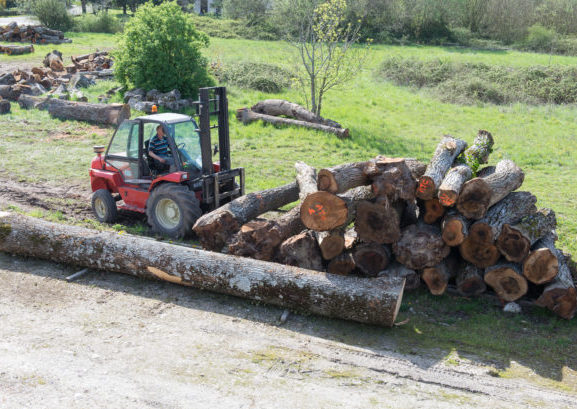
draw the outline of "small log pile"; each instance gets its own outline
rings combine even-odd
[[[322,131],[334,134],[341,138],[349,138],[349,129],[345,129],[338,123],[332,120],[321,117],[297,104],[288,101],[275,99],[270,99],[259,102],[250,108],[242,108],[237,110],[237,119],[245,124],[259,120],[265,122],[277,125],[304,127]]]
[[[11,42],[20,42],[42,44],[56,44],[71,43],[72,40],[65,38],[63,32],[55,30],[39,25],[23,25],[19,26],[16,22],[11,22],[10,24],[0,27],[0,40]]]
[[[428,166],[413,159],[378,156],[368,161],[345,164],[317,171],[301,162],[296,164],[296,182],[283,187],[255,193],[238,199],[215,211],[201,217],[193,228],[205,249],[323,271],[337,275],[405,278],[405,290],[415,289],[423,283],[434,296],[444,294],[448,288],[466,297],[473,297],[489,291],[505,304],[527,298],[532,304],[547,308],[562,318],[572,319],[577,309],[577,293],[567,257],[555,247],[556,216],[552,209],[537,209],[535,195],[519,190],[524,180],[524,172],[511,160],[500,160],[495,167],[479,167],[487,163],[494,144],[492,134],[481,130],[470,147],[463,141],[446,135],[439,143]],[[266,212],[297,200],[295,208],[274,219],[257,218]]]

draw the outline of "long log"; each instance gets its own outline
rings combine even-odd
[[[280,245],[279,256],[279,261],[284,264],[312,270],[321,271],[323,270],[323,265],[319,247],[314,234],[310,231],[304,231],[287,239]]]
[[[556,236],[550,232],[534,245],[530,253],[523,263],[523,275],[531,282],[535,284],[543,284],[552,281],[558,273],[559,269],[559,260],[557,256],[558,252],[555,245]]]
[[[393,244],[393,253],[398,261],[408,267],[415,270],[421,270],[427,267],[432,267],[440,263],[450,253],[450,247],[446,246],[441,237],[440,229],[432,225],[422,224],[417,224],[409,226],[403,230],[400,240]]]
[[[466,264],[466,266],[457,272],[456,283],[457,289],[460,294],[467,297],[478,296],[486,291],[486,285],[483,278],[484,272],[483,270],[471,264]]]
[[[528,192],[513,192],[496,205],[489,209],[484,218],[472,224],[468,235],[459,247],[462,257],[466,260],[480,268],[486,268],[496,263],[500,257],[500,253],[496,246],[495,242],[501,233],[502,229],[505,224],[511,224],[516,222],[528,215],[536,212],[535,204],[537,200],[535,196]]]
[[[235,233],[239,231],[242,225],[264,213],[281,207],[298,200],[299,189],[297,183],[295,182],[289,184],[255,193],[251,193],[238,198],[215,210],[200,217],[193,227],[193,231],[197,234],[203,247],[213,251],[220,251]]]
[[[439,201],[443,206],[450,207],[455,205],[459,195],[466,181],[468,181],[472,176],[472,171],[470,167],[466,165],[459,165],[450,169],[444,178],[439,188],[438,195]]]
[[[415,271],[395,261],[388,266],[385,270],[379,272],[378,277],[384,277],[390,279],[398,279],[403,278],[406,280],[405,285],[405,290],[414,290],[420,287],[421,281],[419,274]]]
[[[343,128],[340,124],[334,121],[319,116],[299,105],[285,100],[275,99],[267,99],[259,102],[251,107],[252,112],[274,116],[284,116],[308,122],[321,124],[337,128]]]
[[[528,289],[528,285],[524,276],[522,275],[520,266],[518,264],[503,262],[485,269],[484,280],[486,284],[493,288],[493,289],[502,300],[509,302],[515,301],[525,295]]]
[[[295,164],[296,177],[296,181],[298,185],[299,189],[299,200],[304,201],[308,195],[317,191],[317,180],[316,169],[312,167],[301,161],[297,161]]]
[[[554,211],[550,209],[540,209],[538,212],[527,216],[517,223],[511,225],[505,223],[496,243],[497,248],[508,261],[520,263],[528,256],[531,248],[538,240],[556,228],[557,223]]]
[[[395,207],[385,199],[382,203],[375,203],[368,201],[362,201],[358,203],[356,210],[355,229],[360,240],[367,242],[374,242],[380,244],[391,244],[399,240],[401,235],[400,216]]]
[[[2,52],[6,53],[8,55],[21,55],[31,53],[35,52],[34,51],[34,46],[32,45],[21,46],[7,45],[3,45],[5,46],[0,46]]]
[[[326,191],[334,194],[343,193],[353,188],[370,184],[370,178],[365,174],[365,169],[372,161],[366,162],[358,162],[339,165],[334,167],[321,169],[318,173],[317,182],[318,191]]]
[[[470,221],[459,213],[453,210],[445,215],[441,223],[442,235],[443,240],[448,246],[455,247],[463,243],[469,232]]]
[[[536,305],[547,308],[562,318],[567,319],[572,319],[575,315],[577,308],[577,291],[565,256],[556,248],[555,254],[558,260],[558,273],[554,280],[546,286],[542,294],[536,301]]]
[[[510,160],[502,160],[497,165],[494,172],[487,176],[474,178],[466,182],[460,195],[457,202],[457,209],[466,217],[472,219],[481,219],[486,213],[489,208],[499,202],[511,192],[519,188],[522,184],[524,180],[524,173],[515,163]]]
[[[357,268],[365,275],[371,277],[375,277],[389,265],[391,260],[391,251],[390,246],[386,246],[374,243],[366,243],[356,247],[353,251],[353,257]]]
[[[260,120],[274,125],[287,126],[295,126],[309,128],[334,134],[343,139],[349,137],[349,128],[337,128],[320,124],[291,119],[256,113],[246,107],[241,109],[237,110],[237,119],[245,124]]]
[[[430,200],[437,196],[437,191],[442,182],[445,175],[453,163],[455,159],[468,145],[465,141],[448,136],[445,136],[439,143],[427,168],[424,175],[420,178],[416,193],[417,197],[424,200]]]
[[[76,226],[63,225],[4,212],[0,216],[0,251],[101,270],[129,274],[145,278],[166,280],[174,283],[260,301],[270,304],[326,316],[392,327],[400,306],[403,292],[404,280],[343,277],[272,263],[208,252],[113,232],[96,231]]]

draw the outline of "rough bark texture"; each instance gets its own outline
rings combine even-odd
[[[558,273],[559,269],[559,261],[557,257],[558,251],[555,246],[556,236],[551,232],[537,242],[528,256],[523,263],[523,274],[527,279],[535,284],[543,284],[552,281]]]
[[[470,221],[456,211],[451,211],[450,213],[446,214],[441,223],[442,237],[444,241],[448,246],[455,247],[460,245],[465,239],[468,236],[469,232]]]
[[[322,272],[323,266],[319,247],[313,233],[309,231],[304,231],[291,237],[283,242],[280,247],[279,258],[282,263],[289,265]]]
[[[10,101],[0,99],[0,115],[10,113],[11,109],[11,105]]]
[[[388,243],[390,244],[398,241],[401,235],[400,220],[399,214],[393,205],[389,204],[385,199],[384,203],[375,203],[368,201],[363,201],[358,203],[356,211],[355,229],[360,239],[366,242],[373,242],[381,244]]]
[[[446,260],[442,260],[440,263],[433,267],[424,268],[421,277],[427,286],[431,294],[436,295],[442,295],[446,289],[450,279],[454,276],[455,272],[452,268],[450,268],[449,264]]]
[[[146,278],[159,279],[212,291],[261,301],[266,303],[327,316],[392,327],[401,303],[404,280],[376,279],[331,276],[327,274],[278,264],[213,253],[113,232],[94,231],[80,227],[57,224],[20,215],[0,213],[0,251],[90,268],[134,275]]]
[[[417,197],[424,200],[429,200],[437,196],[437,191],[445,175],[453,163],[455,159],[468,145],[465,141],[446,136],[439,143],[427,168],[424,175],[420,177],[418,187],[416,193]]]
[[[316,237],[323,259],[330,260],[342,253],[345,249],[345,242],[344,233],[343,229],[336,229],[336,230],[320,232],[316,232]]]
[[[555,254],[558,260],[559,264],[558,274],[552,282],[546,286],[541,296],[536,300],[536,305],[547,308],[559,316],[565,319],[572,319],[575,315],[577,308],[577,293],[573,279],[565,257],[559,250],[555,249]]]
[[[411,201],[415,199],[416,182],[411,172],[404,159],[394,158],[387,158],[375,161],[377,168],[380,170],[378,176],[374,177],[372,186],[375,196],[385,196],[389,201],[393,202],[401,199]]]
[[[414,180],[417,181],[425,174],[427,168],[426,164],[417,160],[413,158],[405,158],[405,163],[411,172],[411,174]]]
[[[528,285],[526,279],[521,273],[521,269],[518,264],[503,262],[485,269],[484,279],[485,283],[493,288],[493,289],[502,300],[509,302],[515,301],[525,295],[528,289]]]
[[[301,206],[301,219],[306,227],[312,230],[319,231],[326,231],[348,226],[354,220],[358,203],[373,197],[370,187],[366,186],[362,186],[350,190],[344,194],[338,196],[328,192],[322,191],[309,194]]]
[[[483,270],[471,264],[467,264],[457,272],[456,281],[457,290],[464,296],[468,297],[480,295],[486,291],[486,285],[483,279],[484,274]]]
[[[485,130],[479,130],[471,146],[463,152],[463,163],[473,169],[477,169],[479,165],[487,163],[489,156],[492,151],[494,144],[494,140],[492,134]]]
[[[393,245],[393,251],[397,261],[412,269],[419,270],[428,267],[432,267],[440,263],[450,252],[450,248],[446,246],[442,239],[440,230],[435,226],[423,224],[419,224],[409,226],[403,230],[400,240]]]
[[[536,197],[528,192],[513,192],[500,202],[489,210],[484,218],[472,224],[469,230],[469,234],[459,247],[462,257],[466,260],[480,268],[486,268],[496,263],[500,257],[500,253],[494,243],[501,233],[503,225],[514,223],[526,216],[535,212]]]
[[[479,219],[483,217],[489,208],[500,201],[511,192],[519,188],[522,184],[524,180],[524,173],[515,163],[509,160],[502,160],[497,165],[494,173],[488,175],[482,178],[478,177],[466,182],[460,195],[457,202],[457,208],[465,217],[473,219]]]
[[[367,162],[362,162],[350,163],[328,168],[322,169],[318,172],[317,185],[319,191],[326,191],[335,194],[346,192],[348,190],[356,187],[370,184],[370,181],[364,170],[372,161]]]
[[[237,110],[237,119],[245,124],[260,120],[264,122],[270,123],[275,125],[294,126],[309,128],[334,134],[342,139],[349,137],[349,129],[337,128],[320,124],[298,120],[272,116],[258,113],[246,108]]]
[[[299,188],[299,200],[304,201],[308,195],[317,191],[317,181],[316,170],[312,167],[308,165],[301,161],[295,163],[296,176],[296,180]]]
[[[17,88],[12,86],[13,85],[0,85],[0,97],[7,100],[13,101],[17,101],[21,95],[21,91]]]
[[[348,251],[343,253],[331,260],[327,267],[327,272],[331,274],[340,275],[348,275],[353,272],[356,267],[354,258],[351,252]]]
[[[470,167],[466,165],[458,165],[449,170],[442,182],[439,188],[438,195],[439,201],[443,206],[450,207],[455,205],[463,186],[472,176],[472,171]]]
[[[441,218],[442,218],[445,213],[446,209],[442,206],[438,198],[435,198],[427,200],[421,202],[421,213],[423,216],[423,221],[428,224],[432,224],[436,222]]]
[[[391,250],[389,246],[380,245],[375,243],[366,243],[356,247],[353,252],[353,257],[357,268],[366,276],[375,277],[388,266],[391,260]]]
[[[273,210],[295,201],[298,200],[299,189],[297,183],[294,182],[283,186],[254,193],[249,194],[238,198],[215,210],[200,217],[194,225],[193,230],[199,238],[202,246],[206,249],[216,251],[220,251],[228,240],[237,232],[239,231],[242,225],[268,211]]]
[[[405,285],[405,290],[414,290],[420,287],[421,281],[419,274],[415,271],[397,262],[393,262],[383,271],[379,272],[378,276],[383,277],[389,279],[399,279],[403,278],[406,280]]]
[[[55,50],[46,55],[43,61],[44,66],[50,68],[54,71],[64,71],[64,67],[61,53]]]
[[[508,261],[520,263],[528,256],[531,248],[538,240],[556,228],[557,223],[555,213],[550,209],[540,209],[537,213],[527,216],[517,223],[510,225],[505,223],[496,243],[497,247],[501,253]]]
[[[285,100],[275,99],[267,99],[259,102],[250,108],[251,110],[258,113],[275,116],[285,116],[304,121],[321,124],[337,128],[343,128],[340,124],[334,121],[319,116],[299,105]]]

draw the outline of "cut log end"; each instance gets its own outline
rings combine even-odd
[[[545,292],[537,299],[536,304],[539,306],[547,308],[562,318],[567,319],[572,319],[575,315],[577,308],[577,290],[573,287],[568,288],[558,288]]]
[[[468,235],[459,247],[461,256],[467,261],[480,268],[486,268],[496,264],[500,257],[500,253],[494,244],[491,227],[483,223],[477,223],[472,226]]]
[[[228,212],[224,212],[218,220],[211,224],[203,225],[198,224],[193,227],[193,231],[196,233],[203,248],[214,251],[220,251],[232,235],[238,231],[240,227],[237,221],[232,214]]]
[[[355,227],[360,239],[369,242],[373,242],[381,244],[387,243],[389,244],[398,241],[401,235],[400,222],[400,218],[397,212],[392,206],[369,202],[370,201],[361,201],[357,207],[357,218],[355,222]]]
[[[499,297],[505,301],[511,302],[520,298],[525,295],[528,289],[528,285],[526,279],[520,274],[510,267],[499,267],[486,272],[484,279],[485,283],[493,288]]]
[[[328,233],[318,242],[320,247],[322,256],[325,260],[330,260],[337,256],[343,252],[345,248],[345,239],[342,234],[332,234]]]
[[[447,221],[444,226],[442,233],[442,237],[444,241],[448,246],[455,247],[460,245],[464,241],[466,237],[464,233],[463,224],[462,220],[456,218]]]
[[[446,207],[450,207],[455,205],[458,197],[458,194],[453,191],[449,191],[441,190],[439,192],[439,201],[442,205]]]
[[[344,200],[333,194],[328,192],[320,191],[308,195],[301,205],[300,214],[303,224],[309,229],[317,231],[326,231],[343,225],[348,219],[348,209]]]
[[[434,198],[436,191],[437,187],[433,179],[428,176],[424,175],[420,177],[418,185],[416,192],[417,197],[423,200],[429,200]]]
[[[348,275],[353,272],[356,266],[354,259],[351,253],[347,252],[348,253],[343,253],[332,260],[329,264],[327,268],[327,272],[332,274],[339,275]]]
[[[317,180],[317,184],[318,190],[322,191],[326,191],[332,193],[338,193],[338,184],[333,174],[329,170],[325,169],[321,169],[318,173]]]
[[[542,248],[531,252],[523,264],[523,275],[530,281],[535,284],[544,284],[554,279],[557,274],[559,269],[559,265],[557,257],[547,248]]]
[[[356,266],[361,272],[368,276],[375,277],[389,265],[390,261],[390,251],[385,247],[381,245],[371,244],[366,244],[358,247],[354,252],[354,258]]]
[[[424,201],[424,214],[423,218],[424,222],[428,224],[432,224],[439,220],[445,213],[445,208],[441,204],[439,199],[434,198],[429,200]]]
[[[502,231],[496,243],[498,249],[505,257],[508,261],[520,263],[526,258],[529,253],[531,246],[531,244],[528,239],[524,237],[520,231],[513,229],[507,224],[502,227]]]
[[[485,215],[489,205],[492,193],[492,190],[484,180],[480,178],[475,178],[465,183],[462,191],[457,201],[457,208],[461,214],[470,219],[480,219]]]
[[[436,295],[442,295],[445,291],[447,287],[448,283],[443,273],[438,266],[424,269],[421,277],[427,286],[431,294]]]

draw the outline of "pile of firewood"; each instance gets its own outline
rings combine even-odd
[[[317,171],[301,162],[296,164],[297,182],[244,196],[200,218],[193,228],[204,248],[262,260],[267,260],[340,275],[402,277],[406,279],[405,289],[418,288],[423,281],[433,295],[441,295],[450,286],[464,296],[473,298],[491,289],[503,303],[512,303],[524,297],[566,319],[572,318],[577,308],[577,294],[566,256],[555,247],[556,218],[552,209],[536,209],[536,197],[528,192],[518,191],[524,180],[524,172],[510,160],[502,160],[495,166],[479,168],[487,162],[494,143],[490,132],[480,131],[470,148],[465,141],[447,136],[440,141],[429,164],[425,165],[413,159],[377,157],[369,161],[342,165]],[[301,203],[275,220],[257,219],[258,216],[300,199]]]
[[[72,40],[65,38],[63,32],[57,30],[53,30],[40,25],[24,25],[20,26],[15,22],[11,22],[10,24],[0,27],[0,40],[11,42],[22,42],[44,44],[54,44],[71,43]]]

